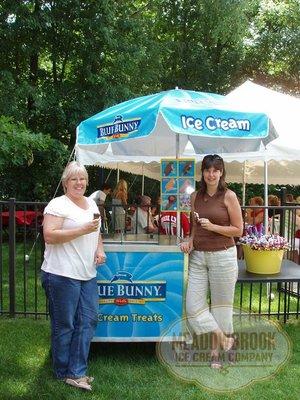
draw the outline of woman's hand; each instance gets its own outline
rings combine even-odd
[[[190,240],[180,243],[180,247],[181,251],[187,254],[189,254],[193,249],[193,242],[191,238]]]
[[[106,262],[106,256],[104,252],[102,251],[97,251],[95,255],[95,257],[94,261],[96,265],[103,264]]]
[[[99,228],[100,218],[96,218],[98,219],[93,219],[93,220],[88,222],[82,226],[83,234],[88,234],[97,231]]]
[[[201,218],[200,217],[199,222],[202,228],[210,231],[213,231],[214,228],[214,224],[211,223],[209,219],[203,218]]]

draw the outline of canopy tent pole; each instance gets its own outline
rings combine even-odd
[[[72,157],[74,160],[75,158],[75,145],[69,157],[67,164],[70,162],[71,162]],[[53,196],[52,199],[55,197],[60,186],[62,179],[62,175],[55,191]]]
[[[120,173],[119,164],[117,164],[117,177],[116,175],[117,179],[117,184],[119,181],[120,177]]]
[[[28,254],[25,255],[25,258],[26,262],[29,262],[30,257],[40,235],[40,232],[38,232],[35,239],[33,244]],[[70,154],[67,164],[71,161],[72,158],[75,159],[75,147],[74,145],[73,149]],[[58,184],[55,191],[53,196],[52,199],[55,198],[56,195],[58,191],[62,180],[62,176],[61,176]]]
[[[267,207],[268,205],[268,162],[265,157],[264,162],[264,205]],[[269,208],[265,208],[264,217],[264,234],[268,234],[269,221],[268,214],[268,209]],[[271,291],[271,289],[270,282],[267,282],[267,298],[272,300],[274,299],[274,295]]]
[[[177,199],[177,203],[176,222],[176,233],[177,238],[176,240],[178,245],[180,241],[181,231],[180,232],[181,225],[181,219],[180,217],[181,215],[178,209],[179,207],[179,196]],[[176,161],[179,157],[179,152],[180,140],[179,133],[176,133]],[[178,89],[178,87],[175,88]],[[178,181],[177,184],[178,186]]]
[[[267,208],[268,204],[268,162],[265,158],[264,163],[264,204]],[[268,210],[266,207],[264,215],[264,222],[265,232],[267,235],[268,227]]]
[[[105,180],[105,183],[109,181],[108,180],[113,170],[111,168]]]
[[[243,164],[243,173],[242,190],[242,206],[245,206],[246,188],[246,167],[247,169],[246,159]]]
[[[144,195],[144,185],[145,181],[144,168],[144,163],[142,163],[142,195]]]

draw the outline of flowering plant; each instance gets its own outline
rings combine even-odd
[[[289,249],[290,247],[287,240],[283,237],[276,234],[264,234],[264,228],[262,224],[258,227],[250,225],[246,228],[246,235],[240,238],[239,239],[239,243],[245,245],[249,246],[252,250],[280,250]]]

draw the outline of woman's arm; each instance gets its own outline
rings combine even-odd
[[[64,218],[56,216],[49,214],[44,215],[43,229],[44,239],[47,244],[60,244],[65,243],[77,238],[77,237],[97,231],[99,226],[99,218],[86,223],[78,228],[70,229],[62,229]]]
[[[99,234],[98,244],[97,249],[95,255],[95,264],[101,264],[105,263],[106,259],[106,257],[103,246],[102,236],[103,235]]]
[[[201,218],[200,221],[202,228],[215,232],[228,237],[238,237],[242,235],[243,231],[243,222],[241,210],[240,205],[236,196],[234,192],[227,190],[224,199],[224,203],[227,208],[230,220],[230,226],[222,226],[211,223],[208,219]]]

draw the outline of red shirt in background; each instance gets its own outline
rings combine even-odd
[[[177,235],[177,212],[175,211],[168,211],[166,212],[161,212],[160,218],[159,231],[161,234],[170,235]],[[189,235],[190,231],[190,225],[188,217],[183,213],[180,213],[180,218],[181,236],[185,237]]]

